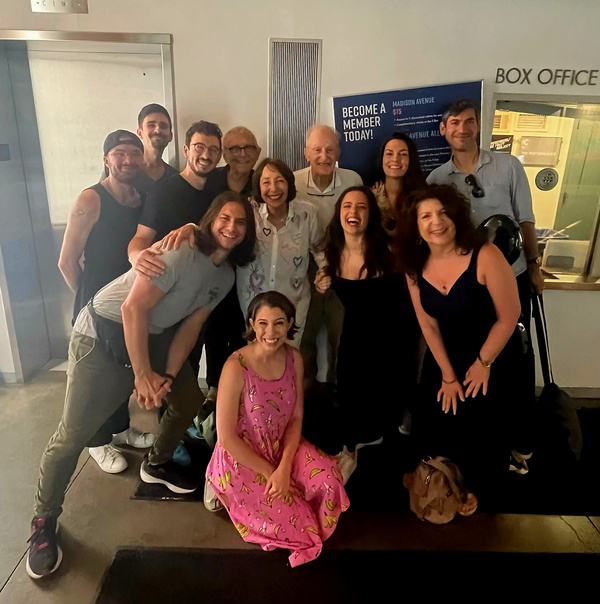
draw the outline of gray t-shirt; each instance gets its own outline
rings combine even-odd
[[[165,295],[154,308],[150,310],[148,318],[148,331],[152,334],[157,334],[174,325],[201,307],[208,307],[212,310],[222,300],[234,284],[234,271],[226,261],[218,267],[196,247],[192,248],[185,244],[177,250],[165,251],[160,257],[166,265],[165,273],[152,279],[152,284],[162,290]],[[128,295],[137,276],[133,268],[100,290],[94,297],[94,310],[102,317],[122,323],[121,307]],[[78,315],[74,328],[78,332],[91,337],[96,337],[92,319],[86,306]]]

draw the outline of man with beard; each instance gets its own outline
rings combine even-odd
[[[137,133],[144,145],[143,168],[136,180],[135,187],[141,193],[148,193],[154,184],[178,173],[176,169],[171,166],[162,159],[164,151],[173,138],[172,123],[170,116],[166,109],[159,104],[153,103],[142,108],[138,116],[138,126]]]
[[[99,183],[83,191],[77,198],[68,220],[58,265],[67,285],[76,293],[73,317],[74,321],[83,306],[103,287],[129,269],[127,246],[136,230],[144,196],[133,186],[143,169],[144,146],[138,136],[125,130],[117,130],[106,137],[103,148],[106,177]],[[126,444],[141,448],[150,447],[154,441],[154,436],[129,427],[128,400],[124,403],[88,443],[90,455],[106,473],[119,473],[127,468],[127,460],[112,444]]]

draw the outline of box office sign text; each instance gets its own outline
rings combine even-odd
[[[504,68],[499,66],[496,71],[495,84],[507,84],[525,85],[538,84],[560,86],[596,86],[598,83],[599,69],[574,69],[546,68],[535,71],[533,68],[515,67]]]

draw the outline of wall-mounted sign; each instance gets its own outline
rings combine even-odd
[[[544,85],[557,85],[596,86],[598,83],[599,69],[556,69],[545,68],[534,72],[533,68],[513,67],[508,68],[497,68],[495,83],[500,84],[500,83],[517,84],[521,85],[525,84],[529,85],[538,83]]]
[[[554,166],[558,163],[562,141],[562,137],[522,136],[520,142],[520,154],[524,159],[523,164],[526,166]]]
[[[31,0],[31,8],[32,12],[45,13],[67,13],[88,14],[88,0]]]
[[[495,151],[501,153],[505,153],[510,154],[512,149],[513,139],[513,135],[492,135],[492,138],[490,146],[490,150]]]
[[[449,159],[451,154],[448,144],[438,130],[443,110],[453,101],[461,99],[471,99],[477,106],[481,106],[482,81],[469,82],[420,88],[333,97],[335,128],[341,133],[339,166],[357,171],[366,183],[370,183],[374,177],[380,146],[383,140],[397,130],[410,136],[418,149],[421,168],[426,174]]]

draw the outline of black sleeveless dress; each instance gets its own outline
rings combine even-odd
[[[332,279],[332,286],[345,308],[345,313],[337,360],[337,381],[338,399],[342,416],[342,442],[352,450],[357,443],[367,443],[378,439],[389,431],[397,431],[405,404],[413,396],[416,382],[416,353],[419,329],[403,275],[391,274],[362,280],[349,280],[337,277]]]
[[[437,394],[442,384],[442,374],[431,352],[427,350],[424,361],[420,383],[421,397],[415,424],[416,433],[420,438],[422,455],[443,455],[455,461],[467,479],[475,474],[508,467],[509,444],[507,437],[507,423],[514,414],[519,398],[516,388],[518,371],[523,355],[521,340],[517,328],[492,365],[487,395],[480,393],[474,398],[470,397],[464,402],[458,401],[457,415],[443,413]],[[477,261],[479,250],[474,250],[468,267],[446,295],[436,289],[421,275],[418,280],[421,304],[425,312],[437,320],[447,353],[458,380],[462,384],[468,369],[476,361],[481,348],[497,318],[493,301],[486,287],[477,281]]]

